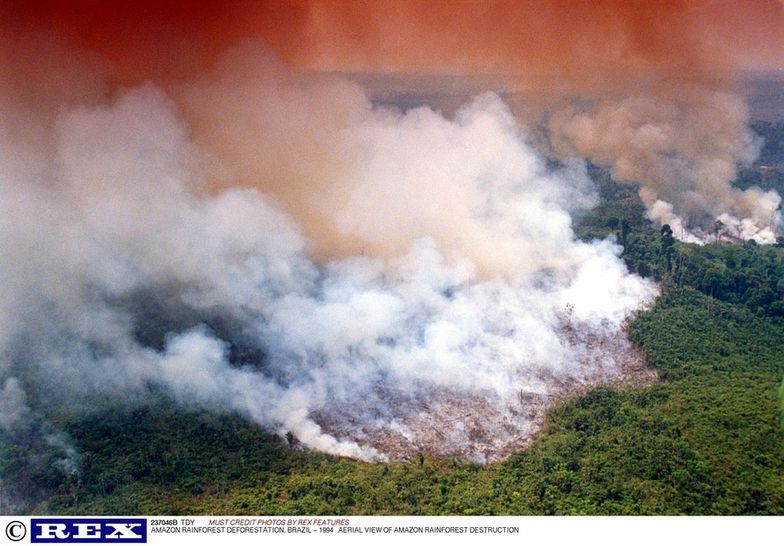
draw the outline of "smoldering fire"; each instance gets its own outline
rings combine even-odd
[[[257,190],[233,188],[211,193],[198,192],[203,160],[175,106],[161,90],[149,85],[123,92],[112,104],[75,108],[56,117],[49,154],[4,143],[15,176],[3,178],[4,191],[15,199],[3,201],[3,320],[6,386],[58,385],[42,411],[73,407],[98,395],[138,396],[149,381],[163,385],[182,402],[236,410],[264,425],[293,433],[305,445],[335,453],[373,459],[387,456],[385,445],[398,457],[422,448],[483,459],[504,453],[536,430],[540,413],[519,408],[518,392],[543,401],[571,387],[618,378],[630,353],[629,343],[614,341],[627,317],[656,295],[652,284],[626,272],[611,241],[583,244],[572,237],[567,206],[587,203],[585,174],[577,167],[553,174],[523,141],[507,108],[492,94],[477,98],[450,121],[425,108],[403,114],[368,108],[334,136],[360,160],[343,172],[348,200],[330,210],[339,224],[390,250],[389,256],[361,255],[314,262],[294,221]],[[144,344],[145,304],[128,304],[132,299],[162,301],[163,311],[180,317],[160,350]],[[231,366],[226,342],[206,325],[216,316],[232,322],[233,338],[263,354],[260,361]],[[327,201],[335,190],[328,184],[321,188]],[[444,421],[444,407],[460,418]],[[25,408],[22,396],[12,412]],[[438,421],[436,438],[427,431]]]
[[[151,383],[184,404],[234,411],[318,450],[371,460],[406,456],[421,450],[492,461],[523,445],[537,431],[547,404],[573,390],[611,381],[644,368],[622,331],[627,320],[657,296],[654,284],[626,271],[614,241],[581,242],[571,230],[571,212],[593,206],[595,199],[580,154],[610,165],[618,178],[640,181],[650,214],[735,215],[749,237],[768,239],[758,220],[778,205],[777,195],[730,190],[735,165],[754,156],[742,104],[723,87],[711,95],[689,94],[689,104],[669,86],[640,97],[592,103],[586,111],[560,105],[549,110],[550,147],[565,167],[553,170],[530,144],[511,108],[494,93],[479,94],[450,118],[425,106],[403,112],[375,106],[361,87],[338,75],[294,72],[261,41],[248,40],[223,51],[216,62],[176,71],[176,79],[145,71],[138,49],[121,60],[89,43],[80,50],[53,36],[13,30],[1,38],[27,55],[2,65],[5,74],[23,74],[0,99],[0,377],[0,426],[6,434],[22,433],[30,422],[56,413],[88,411],[93,401],[109,397],[124,403],[143,403]],[[694,149],[686,143],[709,124],[718,124],[717,144]],[[678,177],[689,184],[688,200],[678,201]],[[51,430],[50,442],[64,441]]]

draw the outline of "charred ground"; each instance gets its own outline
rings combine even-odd
[[[784,337],[784,248],[776,246],[710,244],[702,247],[676,242],[647,222],[633,188],[615,184],[601,168],[591,173],[599,188],[603,203],[578,222],[577,231],[583,239],[615,233],[624,246],[624,258],[631,270],[659,279],[664,290],[655,307],[639,316],[630,326],[630,334],[660,378],[654,384],[599,388],[570,398],[548,411],[543,431],[529,447],[504,461],[483,466],[423,454],[406,463],[371,464],[311,452],[259,429],[238,416],[181,408],[161,394],[155,404],[98,407],[86,418],[60,423],[79,453],[75,458],[52,440],[34,445],[24,438],[7,438],[2,456],[3,474],[17,479],[4,485],[3,512],[30,511],[42,513],[202,513],[407,514],[784,514],[784,441],[780,426],[777,393],[784,370],[781,342]],[[63,462],[75,460],[78,472]]]

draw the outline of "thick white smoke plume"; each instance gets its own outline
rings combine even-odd
[[[718,219],[724,235],[741,240],[753,240],[765,244],[775,243],[777,231],[781,229],[780,197],[775,191],[763,192],[756,187],[743,191],[732,187],[739,165],[752,164],[759,152],[759,141],[748,126],[748,111],[744,99],[735,93],[714,90],[707,86],[681,84],[662,90],[641,91],[635,96],[614,99],[606,98],[581,107],[574,104],[554,110],[549,119],[549,129],[554,148],[562,154],[578,154],[610,167],[616,180],[641,183],[640,196],[646,206],[649,218],[660,224],[670,224],[676,237],[684,241],[702,244],[716,237],[714,226]]]
[[[586,386],[613,381],[640,364],[624,334],[624,322],[657,294],[653,284],[627,272],[612,241],[581,243],[572,234],[569,211],[592,203],[589,183],[579,164],[552,173],[526,144],[505,104],[494,95],[479,96],[450,120],[425,107],[404,113],[372,108],[359,88],[337,81],[302,81],[267,59],[248,72],[225,72],[169,93],[149,84],[120,92],[112,101],[66,105],[49,117],[9,102],[1,107],[41,127],[32,139],[18,138],[10,124],[0,134],[0,427],[11,431],[31,416],[86,411],[97,399],[143,400],[151,385],[162,388],[184,404],[237,411],[261,425],[292,434],[304,445],[331,453],[372,460],[406,456],[421,450],[482,460],[497,459],[528,440],[539,427],[547,401]],[[299,231],[314,210],[336,235],[355,241],[349,254]],[[338,88],[344,110],[317,114],[317,102]],[[204,124],[230,110],[229,124],[217,123],[215,139],[205,138]],[[222,98],[213,111],[197,100],[199,85],[205,97]],[[221,85],[233,74],[237,96]],[[184,110],[172,100],[184,96]],[[267,94],[262,104],[253,93]]]

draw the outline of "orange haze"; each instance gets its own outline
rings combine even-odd
[[[117,89],[152,80],[176,102],[196,143],[221,160],[231,173],[205,171],[214,188],[227,184],[255,185],[276,198],[326,252],[356,251],[362,234],[337,232],[332,213],[347,199],[354,185],[351,174],[356,148],[336,138],[340,129],[367,113],[368,105],[361,88],[323,74],[302,75],[295,72],[321,71],[504,76],[514,91],[526,91],[526,100],[552,106],[546,120],[554,153],[585,156],[610,167],[616,179],[642,182],[646,204],[651,208],[660,199],[674,204],[676,213],[697,221],[711,220],[740,202],[730,188],[736,164],[754,157],[754,144],[748,134],[745,101],[733,94],[738,69],[784,69],[784,4],[777,0],[732,1],[728,0],[533,0],[529,1],[403,0],[377,1],[342,0],[282,1],[248,0],[205,1],[201,0],[9,0],[0,5],[0,76],[5,94],[0,101],[15,104],[15,118],[9,122],[18,138],[35,142],[49,132],[44,121],[36,127],[30,112],[54,118],[63,105],[101,103]],[[276,55],[246,45],[232,50],[239,41],[260,37]],[[575,96],[589,98],[591,107],[569,102]],[[741,216],[755,213],[738,209]]]
[[[237,0],[217,1],[192,0],[112,2],[104,0],[19,0],[0,8],[6,27],[16,33],[37,29],[62,35],[108,59],[120,83],[194,74],[213,61],[221,51],[242,37],[263,37],[284,60],[297,67],[319,70],[529,74],[565,79],[570,85],[590,87],[621,83],[618,71],[658,71],[664,75],[685,78],[706,77],[708,72],[734,67],[780,68],[784,62],[784,5],[776,0],[734,1],[535,0],[531,1],[399,0],[384,2],[348,0],[280,1]]]

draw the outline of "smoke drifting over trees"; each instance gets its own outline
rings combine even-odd
[[[307,446],[368,459],[385,455],[364,443],[379,429],[394,429],[416,448],[429,447],[406,428],[405,418],[440,398],[477,398],[505,417],[522,390],[546,398],[560,393],[560,386],[613,380],[622,370],[614,354],[603,354],[586,340],[617,336],[625,319],[655,294],[650,283],[626,273],[612,242],[589,244],[574,241],[568,211],[591,203],[589,184],[579,166],[551,173],[523,140],[508,109],[493,95],[478,97],[451,121],[426,108],[404,113],[371,109],[360,89],[335,79],[295,79],[260,45],[246,45],[229,55],[217,78],[189,83],[182,91],[191,126],[165,92],[149,84],[123,91],[111,102],[62,109],[49,120],[29,110],[18,118],[40,123],[46,138],[28,146],[9,133],[4,137],[3,220],[3,345],[6,388],[44,389],[43,412],[88,405],[96,397],[140,398],[149,384],[160,384],[183,402],[236,410],[264,425],[291,432]],[[139,342],[150,318],[134,299],[164,302],[162,312],[177,316],[159,348]],[[308,245],[319,255],[333,255],[333,241],[342,233],[357,244],[352,255],[311,260]],[[536,428],[523,417],[506,423],[500,447]],[[260,361],[229,364],[228,342],[258,350]],[[307,240],[297,226],[299,219],[332,223],[332,233],[315,229]],[[231,322],[233,339],[221,339],[212,324],[216,318]],[[270,191],[231,186],[234,173]],[[443,451],[462,450],[460,431],[455,431]],[[469,457],[493,456],[496,450],[480,446]],[[337,437],[323,431],[314,415],[341,433]],[[571,341],[559,330],[569,327],[582,332]],[[291,186],[278,194],[273,183],[291,179]],[[204,125],[213,128],[217,138],[200,137]],[[273,202],[278,195],[288,214]]]
[[[542,411],[526,412],[574,389],[616,380],[637,357],[623,334],[624,323],[657,295],[654,284],[627,272],[612,241],[580,242],[571,231],[571,214],[596,202],[580,155],[610,166],[618,179],[638,183],[652,218],[698,230],[721,215],[745,237],[767,242],[774,233],[778,195],[730,189],[737,162],[752,161],[757,145],[748,131],[745,106],[728,79],[711,74],[734,63],[706,56],[699,15],[677,4],[652,20],[644,10],[614,3],[529,13],[504,3],[491,21],[474,7],[443,18],[438,4],[405,4],[393,14],[354,13],[354,4],[297,3],[289,10],[258,3],[239,24],[221,16],[208,24],[185,8],[166,10],[142,2],[134,13],[103,14],[88,2],[84,19],[47,2],[4,8],[14,22],[2,30],[4,94],[0,97],[0,332],[0,428],[9,436],[64,412],[79,413],[106,399],[137,403],[159,388],[184,404],[232,410],[318,450],[372,460],[401,456],[423,449],[481,460],[499,458],[537,432]],[[449,118],[425,106],[404,112],[374,106],[360,86],[338,76],[302,70],[421,71],[440,68],[471,73],[488,70],[512,74],[522,87],[552,94],[532,109],[547,119],[550,149],[565,166],[553,169],[529,143],[511,109],[495,93],[480,94]],[[554,23],[570,22],[566,42],[552,35]],[[541,39],[521,42],[519,31]]]

